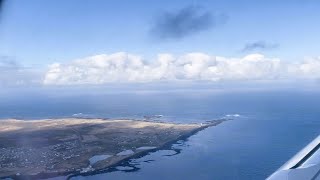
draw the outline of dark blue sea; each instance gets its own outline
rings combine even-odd
[[[91,91],[70,93],[61,93],[61,90],[46,92],[29,90],[22,93],[8,91],[0,94],[0,118],[39,119],[44,118],[77,117],[125,118],[138,119],[149,118],[153,120],[169,121],[182,123],[201,122],[222,118],[232,119],[217,126],[206,129],[192,136],[185,141],[180,141],[170,147],[130,161],[113,171],[89,176],[77,176],[72,179],[118,179],[122,180],[145,179],[159,180],[164,179],[180,180],[197,179],[213,179],[224,180],[233,179],[250,180],[265,179],[278,168],[320,133],[320,92],[289,89],[291,90],[210,90],[146,91],[118,92],[108,92],[100,91],[96,93]]]

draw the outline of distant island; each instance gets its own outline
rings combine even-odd
[[[170,145],[181,139],[185,139],[197,132],[211,126],[216,126],[225,120],[215,120],[197,124],[181,124],[135,120],[81,119],[83,118],[65,118],[63,119],[23,120],[10,119],[0,120],[0,178],[10,177],[11,178],[46,178],[64,175],[92,173],[96,171],[117,165],[134,157],[141,156],[161,148],[167,145]]]

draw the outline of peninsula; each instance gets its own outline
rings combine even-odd
[[[177,141],[188,137],[203,129],[220,124],[223,120],[215,120],[200,124],[179,124],[171,123],[121,119],[119,120],[97,119],[65,118],[63,119],[25,120],[10,119],[0,120],[0,178],[10,177],[15,179],[24,177],[29,178],[43,178],[74,174],[93,172],[111,167],[138,155],[143,155],[147,153],[161,148],[164,146],[172,144]]]

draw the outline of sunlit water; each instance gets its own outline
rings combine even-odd
[[[142,119],[146,117],[155,120],[179,122],[202,122],[228,116],[234,120],[225,122],[220,125],[206,129],[192,136],[185,141],[181,141],[166,149],[161,150],[140,158],[134,159],[120,167],[99,174],[87,176],[77,176],[72,179],[75,179],[174,179],[264,179],[320,133],[320,93],[300,91],[266,91],[232,92],[198,91],[187,92],[179,91],[180,92],[160,93],[153,92],[145,93],[118,93],[93,95],[89,93],[62,95],[55,95],[51,93],[28,93],[21,95],[2,95],[0,105],[0,118],[17,118],[30,119],[68,117],[72,116],[77,117],[125,118]]]

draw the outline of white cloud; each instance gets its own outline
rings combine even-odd
[[[300,78],[313,79],[319,79],[320,77],[320,57],[316,57],[318,58],[306,58],[303,62],[291,64],[288,69],[288,70],[290,74]]]
[[[145,82],[168,81],[208,81],[239,80],[262,80],[285,79],[293,78],[298,79],[304,78],[313,79],[320,78],[320,58],[308,59],[300,63],[286,63],[282,62],[277,58],[268,58],[260,54],[251,54],[241,58],[231,58],[212,56],[201,53],[191,53],[178,57],[168,54],[160,54],[154,61],[145,61],[142,57],[122,52],[108,55],[103,54],[72,61],[64,64],[57,63],[50,65],[48,70],[44,78],[44,84],[60,85],[77,84],[103,84],[113,82]]]

